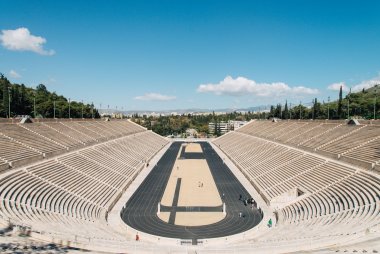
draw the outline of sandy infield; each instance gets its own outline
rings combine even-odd
[[[203,153],[203,151],[200,144],[196,143],[188,143],[185,147],[185,152],[188,153]]]
[[[192,212],[191,214],[187,212],[177,212],[176,214],[175,223],[176,225],[189,226],[199,226],[211,224],[215,223],[223,219],[226,216],[221,212]]]
[[[195,143],[191,143],[184,146],[182,146],[178,153],[177,158],[174,165],[161,201],[161,204],[167,206],[172,206],[178,177],[181,178],[181,185],[179,193],[178,206],[222,206],[222,201],[206,160],[204,159],[179,159],[182,149],[185,149],[185,152],[203,152],[200,144]],[[175,225],[194,226],[205,225],[214,223],[223,219],[225,215],[221,212],[176,212]],[[158,215],[163,221],[167,222],[170,215],[170,212],[163,212]]]
[[[180,206],[217,206],[222,205],[222,201],[219,195],[217,188],[210,171],[206,160],[188,159],[190,160],[179,160],[177,164],[179,168],[177,171],[177,177],[182,178],[182,182],[180,192],[178,204]]]

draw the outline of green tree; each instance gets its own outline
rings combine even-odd
[[[9,93],[10,83],[6,77],[2,74],[1,74],[0,78],[1,82],[3,99],[3,117],[10,117],[9,114]]]
[[[275,111],[275,112],[274,116],[278,118],[281,118],[281,112],[282,108],[281,104],[277,104]]]
[[[340,86],[339,95],[338,103],[337,116],[338,118],[342,118],[342,86]]]
[[[8,87],[10,91],[11,103],[11,115],[29,115],[34,116],[35,114],[39,117],[50,118],[54,117],[54,102],[56,102],[56,117],[63,118],[68,118],[68,101],[64,96],[58,95],[54,92],[50,92],[44,84],[39,84],[35,89],[26,87],[24,84],[11,84],[2,73],[0,75],[0,117],[8,117],[8,107],[9,98]],[[83,109],[83,115],[85,118],[89,118],[93,116],[98,119],[101,116],[96,108],[91,109],[91,105],[73,101],[70,106],[71,117],[78,118],[82,116],[82,107]],[[34,102],[35,100],[36,111],[34,113]]]
[[[269,117],[274,117],[275,115],[275,109],[273,105],[271,105],[270,108]]]
[[[287,100],[286,101],[283,112],[283,118],[285,119],[289,119],[289,111],[288,107]]]

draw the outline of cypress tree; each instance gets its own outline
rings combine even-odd
[[[281,111],[282,109],[281,104],[277,104],[275,111],[275,117],[280,118],[281,118]]]
[[[269,117],[274,117],[275,115],[275,109],[273,105],[271,105],[270,108],[270,113]]]
[[[4,76],[1,72],[0,75],[0,117],[4,117],[5,115],[4,107],[3,102],[3,88]]]
[[[338,118],[341,118],[342,116],[342,86],[340,86],[339,97],[338,104],[337,115],[338,113]]]
[[[284,107],[284,116],[282,116],[286,119],[288,119],[289,109],[288,111],[287,99]]]
[[[9,113],[9,93],[8,89],[9,85],[9,81],[1,74],[0,78],[2,85],[3,103],[3,111],[5,116],[8,117]]]
[[[313,104],[313,110],[312,108],[313,112],[313,120],[317,118],[316,112],[317,114],[316,110],[317,104],[317,98],[315,98]]]

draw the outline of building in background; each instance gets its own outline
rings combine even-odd
[[[241,127],[247,123],[247,121],[236,121],[230,120],[227,122],[222,121],[220,122],[210,122],[208,125],[209,134],[216,135],[222,135],[230,131],[232,131],[236,129]]]
[[[245,124],[249,122],[247,121],[234,121],[230,120],[229,123],[232,128],[232,129],[229,130],[236,130],[236,129],[241,127],[245,125]]]

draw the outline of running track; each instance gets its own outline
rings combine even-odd
[[[243,232],[252,228],[260,222],[262,218],[259,211],[255,208],[251,210],[250,205],[246,206],[239,199],[240,193],[245,198],[249,197],[248,193],[219,156],[216,153],[208,142],[200,142],[206,159],[218,189],[220,196],[224,193],[224,200],[226,204],[227,215],[224,219],[216,223],[203,226],[180,226],[167,223],[159,219],[157,215],[157,205],[160,201],[162,197],[173,166],[182,142],[174,142],[169,148],[157,164],[129,200],[126,205],[126,208],[121,213],[122,218],[125,223],[139,231],[159,236],[182,239],[191,239],[194,243],[198,239],[221,237],[235,234]],[[239,212],[242,212],[244,217],[239,217]]]

